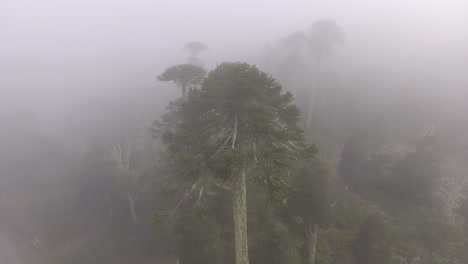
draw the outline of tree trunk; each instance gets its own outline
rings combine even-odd
[[[182,84],[182,88],[181,86],[182,90],[182,97],[185,101],[186,98],[187,92],[187,86],[186,84]]]
[[[233,180],[232,186],[233,200],[233,212],[234,222],[235,244],[236,264],[249,264],[248,253],[247,221],[246,191],[245,177],[246,178],[244,169],[239,175],[234,175],[236,176]]]
[[[135,208],[135,204],[137,200],[138,199],[130,196],[127,197],[129,203],[130,213],[131,211],[131,216],[133,223],[133,224],[137,224],[137,218]]]
[[[314,108],[315,103],[316,99],[316,94],[319,90],[319,85],[320,69],[320,65],[319,58],[316,67],[316,72],[314,77],[315,77],[312,85],[311,94],[309,104],[308,115],[307,113],[305,127],[306,130],[311,128],[312,121]]]
[[[315,264],[316,254],[316,248],[318,237],[318,226],[315,224],[309,224],[309,235],[308,254],[308,259],[307,263],[310,264]]]
[[[310,98],[308,111],[305,122],[305,128],[306,130],[311,128],[311,126],[313,114],[315,99],[316,87],[312,87],[311,91],[311,95]]]

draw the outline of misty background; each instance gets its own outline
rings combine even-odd
[[[403,127],[419,126],[416,133],[423,134],[430,125],[442,131],[452,146],[463,154],[462,158],[467,162],[468,125],[468,3],[462,0],[432,1],[384,1],[357,0],[307,1],[251,0],[225,1],[203,0],[192,1],[94,0],[70,1],[48,0],[0,0],[0,209],[0,257],[2,248],[10,248],[1,236],[8,237],[13,245],[22,243],[22,239],[40,236],[38,229],[29,223],[19,223],[14,220],[26,215],[38,215],[43,211],[38,203],[49,199],[70,195],[52,187],[73,182],[72,174],[79,174],[75,159],[94,145],[109,144],[134,130],[141,115],[153,120],[164,114],[167,103],[178,98],[180,91],[171,83],[158,82],[156,77],[169,66],[186,62],[188,54],[182,50],[188,41],[201,41],[210,49],[199,56],[207,71],[224,61],[241,61],[253,64],[276,77],[287,52],[281,45],[290,32],[308,29],[315,20],[334,19],[346,32],[346,43],[333,51],[323,66],[331,76],[361,108],[354,108],[352,120],[343,117],[342,124],[356,123],[348,127],[359,126],[369,119],[392,116],[393,124]],[[348,135],[340,134],[337,138],[344,139]],[[415,125],[413,118],[422,122]]]

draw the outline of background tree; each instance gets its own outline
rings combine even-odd
[[[299,168],[294,177],[292,185],[294,190],[288,200],[288,205],[286,209],[289,219],[289,225],[294,229],[296,234],[300,234],[305,240],[305,256],[308,264],[314,264],[316,257],[316,251],[318,236],[319,225],[325,225],[329,219],[330,213],[330,205],[328,199],[328,184],[326,174],[323,168],[318,162],[314,162],[313,164]],[[310,166],[313,166],[313,170]]]
[[[189,52],[190,55],[188,59],[188,63],[201,66],[201,63],[199,59],[198,54],[204,51],[208,50],[208,47],[202,43],[197,41],[191,41],[186,44],[184,48],[185,51]]]
[[[387,242],[387,237],[385,229],[385,224],[381,218],[377,215],[373,215],[368,217],[366,221],[363,224],[353,245],[353,251],[358,263],[363,264],[369,264],[380,263],[384,264],[389,263],[390,257],[390,253],[389,248]]]
[[[152,175],[155,166],[156,156],[156,152],[153,143],[149,137],[148,138],[145,132],[143,135],[139,135],[132,138],[128,137],[122,142],[120,142],[110,147],[109,152],[110,159],[114,162],[115,176],[115,180],[114,182],[116,191],[127,199],[133,223],[137,225],[137,215],[135,205],[141,194],[146,191],[151,187]]]
[[[344,43],[345,39],[344,33],[340,26],[333,20],[318,20],[309,28],[309,44],[314,57],[315,67],[314,81],[311,89],[310,90],[310,98],[305,126],[308,130],[310,128],[316,99],[316,95],[320,92],[320,81],[319,83],[320,76],[321,64],[323,59],[331,54],[332,48],[335,45],[340,45]],[[325,107],[328,107],[325,99],[324,101]]]
[[[283,42],[283,46],[289,50],[284,61],[280,67],[278,74],[279,78],[283,85],[291,91],[296,98],[299,86],[303,83],[304,73],[305,67],[303,50],[305,45],[307,44],[307,33],[300,31],[295,31],[290,34]]]
[[[298,126],[299,114],[297,107],[291,104],[293,99],[291,93],[282,93],[281,87],[272,77],[253,66],[243,63],[222,63],[207,76],[200,90],[192,90],[187,99],[180,107],[181,119],[176,129],[163,131],[162,137],[169,153],[179,169],[176,174],[189,180],[206,178],[209,174],[228,184],[232,192],[236,257],[236,264],[248,264],[246,185],[245,181],[247,176],[260,186],[266,189],[271,201],[277,202],[282,200],[287,189],[282,178],[286,175],[292,160],[310,157],[313,153],[311,148],[306,145],[302,129]]]
[[[184,99],[186,98],[187,90],[188,88],[193,87],[200,85],[204,78],[206,74],[205,68],[195,65],[191,64],[181,64],[173,66],[168,68],[156,78],[160,81],[166,82],[171,81],[175,83],[179,87],[182,89],[182,98]]]
[[[390,180],[389,189],[396,199],[422,204],[426,204],[431,203],[433,193],[436,186],[436,180],[441,177],[440,162],[442,157],[437,137],[431,136],[426,136],[417,142],[416,150],[406,155],[394,168],[394,174]]]
[[[318,64],[325,57],[330,55],[333,45],[342,45],[345,41],[345,35],[343,31],[339,25],[333,20],[318,20],[312,24],[309,30],[310,45],[316,57]]]

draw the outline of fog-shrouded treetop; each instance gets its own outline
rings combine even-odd
[[[288,48],[295,49],[301,48],[307,41],[308,40],[307,35],[305,32],[301,31],[295,31],[291,33],[290,33],[285,40],[284,39],[283,45]]]
[[[208,50],[208,47],[204,44],[200,42],[196,41],[190,41],[192,42],[188,42],[184,47],[184,51],[190,52],[189,53],[193,56],[197,56],[198,54],[199,53]]]
[[[160,81],[167,82],[171,81],[175,83],[179,87],[182,89],[182,98],[186,98],[187,89],[199,85],[202,81],[206,74],[206,70],[203,67],[191,64],[178,64],[180,65],[175,65],[168,68],[156,78]]]
[[[319,60],[323,57],[330,55],[333,45],[340,45],[344,44],[345,40],[345,36],[344,32],[340,26],[333,20],[319,20],[312,24],[309,30],[310,44],[312,49]]]
[[[196,41],[193,41],[189,42],[185,45],[183,50],[189,52],[190,55],[188,59],[188,63],[194,64],[197,65],[201,65],[201,62],[198,56],[198,54],[204,51],[208,50],[208,47],[204,44],[200,42]]]

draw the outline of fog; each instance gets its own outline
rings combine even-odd
[[[440,76],[454,80],[452,76],[464,75],[463,68],[466,57],[468,19],[464,12],[466,5],[463,1],[333,1],[291,1],[286,4],[281,1],[173,1],[67,1],[2,1],[1,16],[1,58],[3,101],[2,105],[39,105],[41,109],[63,108],[82,99],[101,96],[105,97],[122,91],[137,90],[157,86],[155,75],[163,70],[167,65],[183,61],[185,56],[180,47],[190,40],[201,40],[210,47],[209,53],[203,54],[208,69],[221,61],[241,60],[257,62],[254,54],[258,54],[265,43],[272,43],[292,31],[306,28],[316,19],[333,18],[341,24],[348,36],[347,43],[336,57],[347,58],[353,62],[395,68],[405,72],[416,71],[422,66],[433,68],[418,71],[423,72],[446,69]],[[157,95],[170,93],[171,89],[161,90]]]
[[[159,82],[156,77],[169,66],[186,63],[188,55],[182,48],[190,41],[200,41],[210,48],[198,56],[208,71],[225,61],[241,61],[254,64],[281,80],[279,67],[288,54],[282,43],[292,31],[307,31],[316,20],[333,19],[346,33],[346,43],[336,47],[323,64],[330,87],[338,86],[356,106],[350,106],[352,120],[342,117],[343,130],[337,133],[341,147],[357,123],[362,124],[373,118],[393,118],[401,130],[415,126],[413,137],[422,133],[431,125],[443,132],[453,148],[466,154],[468,121],[468,2],[461,0],[411,0],[376,1],[366,0],[343,1],[295,0],[246,0],[230,1],[201,0],[195,1],[97,0],[65,1],[53,0],[0,0],[0,197],[0,259],[13,258],[18,254],[23,261],[35,259],[29,244],[35,237],[46,236],[43,226],[30,223],[23,218],[45,214],[44,204],[57,203],[57,207],[67,207],[68,198],[59,203],[57,197],[72,195],[65,189],[63,194],[54,187],[74,183],[73,175],[83,174],[76,161],[86,147],[109,144],[135,130],[142,114],[152,121],[165,112],[166,105],[180,96],[180,90],[172,83]],[[52,227],[63,225],[57,220]],[[300,107],[304,102],[295,98]],[[316,142],[319,147],[327,144]],[[306,65],[310,58],[304,57]]]

